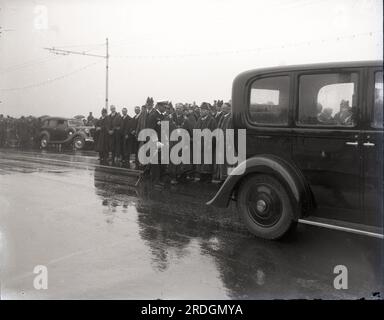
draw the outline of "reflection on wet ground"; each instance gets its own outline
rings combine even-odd
[[[208,207],[204,203],[215,191],[216,186],[195,183],[157,189],[144,182],[134,188],[137,178],[113,169],[97,166],[97,159],[90,154],[76,155],[0,152],[0,251],[2,274],[1,298],[91,298],[210,299],[243,298],[247,299],[300,298],[373,298],[373,293],[382,289],[382,240],[300,225],[296,234],[280,242],[265,241],[255,238],[247,233],[233,209],[221,210]],[[48,266],[49,290],[34,290],[33,285],[33,267],[40,264]],[[348,290],[336,290],[333,286],[335,265],[346,265],[349,273]],[[80,161],[83,165],[72,165]]]

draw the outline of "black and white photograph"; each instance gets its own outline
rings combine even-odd
[[[214,315],[245,316],[243,300],[367,300],[384,301],[383,167],[383,0],[0,0],[0,300],[135,300],[148,302],[136,310],[136,315],[168,317]],[[183,309],[171,305],[176,301],[186,301]],[[155,304],[164,300],[164,308]]]

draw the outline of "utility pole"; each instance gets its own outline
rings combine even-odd
[[[108,100],[109,102],[108,96],[109,76],[109,47],[108,38],[106,38],[106,54],[104,55],[91,54],[86,52],[87,51],[74,51],[68,50],[58,49],[54,47],[50,48],[43,48],[55,54],[60,54],[65,55],[74,54],[88,56],[102,58],[106,59],[106,79],[105,86],[106,84],[105,97],[105,108],[108,108]]]
[[[105,103],[105,107],[108,111],[108,98],[109,74],[109,47],[108,38],[106,38],[106,72],[106,94]]]

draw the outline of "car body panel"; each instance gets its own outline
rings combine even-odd
[[[382,162],[383,155],[382,148],[383,130],[370,127],[367,118],[372,107],[373,73],[382,70],[382,61],[362,61],[289,66],[260,69],[243,72],[234,79],[232,91],[232,108],[234,129],[247,129],[247,166],[245,175],[235,177],[229,176],[216,195],[208,204],[219,206],[227,206],[230,200],[236,197],[238,182],[248,174],[254,172],[265,172],[266,167],[260,167],[257,159],[262,158],[264,162],[267,153],[271,162],[278,158],[280,163],[289,164],[303,179],[303,185],[308,186],[309,192],[300,193],[310,199],[305,199],[314,215],[321,217],[330,217],[346,221],[376,225],[382,225],[382,197],[383,193]],[[297,124],[298,115],[299,77],[309,74],[328,74],[331,73],[344,73],[357,74],[358,80],[354,90],[353,101],[356,105],[356,117],[354,126],[337,127],[331,126],[301,125]],[[265,125],[252,122],[249,110],[251,85],[255,80],[279,76],[289,76],[289,93],[288,123],[283,125]],[[298,204],[304,200],[293,197]],[[295,186],[288,185],[290,189],[295,190]],[[366,148],[367,143],[374,145]],[[291,176],[292,181],[298,181]],[[305,210],[299,214],[306,214]],[[275,164],[272,168],[277,168]]]

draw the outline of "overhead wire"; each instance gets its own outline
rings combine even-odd
[[[74,70],[68,73],[52,78],[39,82],[31,84],[26,86],[11,88],[6,88],[0,89],[0,91],[4,92],[17,91],[22,90],[29,89],[42,86],[68,77],[89,68],[94,65],[98,64],[102,61],[98,61],[91,63],[84,66],[80,68]]]
[[[373,31],[357,34],[341,35],[330,38],[296,42],[297,43],[290,43],[280,44],[273,46],[260,47],[248,49],[237,49],[217,51],[204,52],[190,53],[184,53],[164,55],[110,55],[111,58],[141,59],[158,59],[181,58],[193,57],[214,56],[232,54],[240,54],[256,52],[278,49],[293,48],[301,46],[309,46],[315,44],[324,44],[328,42],[336,41],[340,41],[362,37],[368,36],[372,36],[375,34],[381,34],[382,36],[383,31]]]

